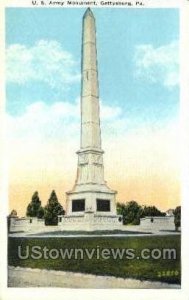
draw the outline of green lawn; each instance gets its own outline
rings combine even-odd
[[[146,279],[162,281],[172,283],[180,283],[181,272],[180,261],[180,236],[169,235],[171,236],[155,236],[133,237],[75,237],[66,238],[62,237],[58,238],[16,238],[10,237],[8,245],[8,257],[9,265],[25,267],[46,269],[61,270],[96,274],[101,275],[109,275],[126,278],[134,278],[144,280]],[[56,259],[48,258],[32,259],[31,256],[27,259],[20,259],[18,256],[18,247],[21,246],[23,255],[26,251],[26,246],[32,247],[33,246],[40,246],[42,250],[46,246],[49,250],[53,248],[60,249],[83,249],[87,248],[89,252],[94,248],[96,252],[93,258],[89,259],[85,253],[83,260],[78,253],[78,259],[63,259],[60,257]],[[143,259],[139,258],[142,249],[158,249],[162,251],[163,248],[170,249],[176,249],[176,259]],[[109,260],[97,255],[103,248],[114,249],[134,249],[136,254],[134,259],[118,258],[113,260],[112,255]]]

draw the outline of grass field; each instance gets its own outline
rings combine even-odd
[[[180,236],[169,235],[171,236],[155,236],[133,237],[93,237],[47,238],[9,238],[8,247],[8,257],[9,265],[14,266],[55,270],[60,270],[113,276],[127,278],[132,278],[144,280],[152,280],[180,284],[181,273],[180,258]],[[49,251],[52,249],[88,249],[88,252],[95,248],[95,254],[91,260],[84,251],[83,258],[79,251],[78,254],[77,259],[65,257],[64,259],[60,256],[56,258],[43,257],[39,259],[33,259],[31,256],[31,246],[38,246],[42,249],[46,246]],[[144,249],[149,249],[150,253],[154,249],[159,249],[159,253],[163,253],[163,248],[176,250],[176,259],[161,258],[157,259],[150,258],[146,259],[141,258],[141,251]],[[115,259],[111,254],[109,258],[101,256],[103,249],[115,249],[134,249],[135,257],[134,259],[129,259],[125,254],[123,258],[118,257]],[[30,250],[30,256],[26,259],[20,259],[18,255],[18,247],[20,247],[22,255],[26,254],[26,249],[27,245]],[[55,256],[56,252],[51,252]]]

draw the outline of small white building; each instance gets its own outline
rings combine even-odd
[[[174,216],[174,209],[169,209],[165,212],[166,214],[166,216]]]

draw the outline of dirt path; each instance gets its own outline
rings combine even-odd
[[[35,269],[15,267],[8,267],[8,287],[51,287],[74,288],[126,288],[133,289],[131,288],[142,289],[177,289],[181,287],[178,285],[163,283],[159,282],[143,281],[132,279],[126,279],[107,276],[98,276],[87,274],[68,272],[58,271],[54,271]]]

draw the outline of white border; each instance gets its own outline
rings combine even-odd
[[[74,299],[96,299],[100,300],[105,298],[112,299],[135,299],[136,297],[141,300],[146,300],[167,299],[176,300],[189,299],[189,285],[188,281],[189,275],[189,245],[188,241],[189,233],[189,147],[189,93],[189,0],[144,0],[145,7],[161,8],[166,7],[180,7],[180,68],[181,90],[180,94],[181,108],[180,118],[181,134],[180,142],[178,140],[178,150],[180,154],[182,166],[182,252],[182,286],[180,290],[162,290],[110,289],[97,289],[93,290],[89,289],[71,289],[49,288],[7,288],[7,247],[6,228],[7,202],[8,196],[6,155],[6,147],[5,128],[6,126],[4,117],[5,103],[4,66],[4,37],[5,30],[4,7],[31,7],[31,0],[8,0],[0,3],[0,57],[2,60],[0,67],[0,88],[1,92],[0,105],[0,191],[0,256],[0,299],[4,300],[7,299],[39,299],[64,299],[69,300]],[[122,7],[123,9],[128,7]]]
[[[133,6],[132,8],[136,7],[139,8],[157,8],[176,7],[180,7],[181,5],[181,1],[177,0],[106,0],[114,2],[118,1],[127,2],[131,2]],[[6,7],[37,7],[32,5],[32,0],[6,0]],[[87,5],[76,5],[78,6],[72,5],[68,5],[66,4],[67,0],[53,0],[51,1],[60,2],[65,2],[65,5],[62,7],[87,7]],[[127,6],[120,6],[122,5],[116,6],[110,6],[112,5],[105,6],[100,4],[101,0],[96,0],[98,6],[92,6],[95,7],[110,7],[117,8],[115,7],[127,8]],[[38,4],[38,7],[42,7],[46,7],[42,5],[40,3],[41,0],[37,0]],[[61,6],[56,5],[54,6],[49,6],[49,7],[54,8],[60,8]],[[47,3],[51,0],[43,0],[46,4]],[[89,1],[87,0],[74,0],[79,2],[82,1]],[[138,5],[137,2],[142,2],[143,6],[142,7],[139,3]],[[48,9],[48,5],[46,6]],[[128,8],[130,8],[129,5]]]

